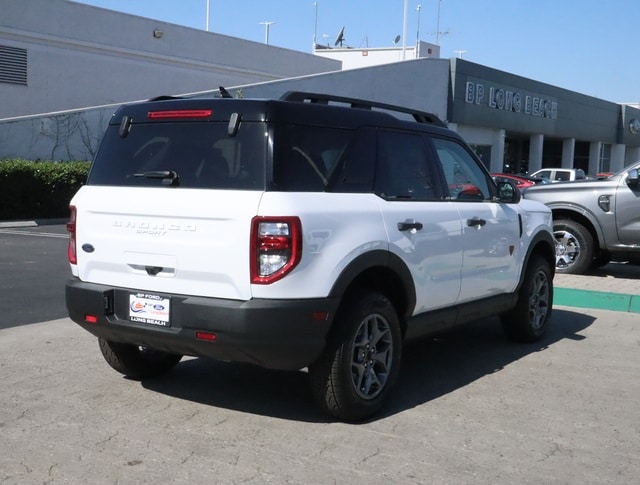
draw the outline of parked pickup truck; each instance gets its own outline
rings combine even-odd
[[[529,176],[536,178],[548,179],[551,183],[582,180],[587,179],[585,172],[581,169],[546,168],[533,173]]]
[[[556,272],[568,274],[581,274],[590,268],[606,264],[613,258],[620,260],[640,261],[640,185],[639,180],[640,162],[636,162],[610,177],[599,180],[586,180],[533,186],[524,190],[524,198],[542,202],[552,209],[554,234],[556,241]]]

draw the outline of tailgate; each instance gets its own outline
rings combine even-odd
[[[262,191],[218,190],[171,188],[84,186],[70,203],[77,208],[76,238],[77,244],[77,275],[82,281],[157,292],[245,300],[251,297],[249,261],[251,219],[257,212]]]

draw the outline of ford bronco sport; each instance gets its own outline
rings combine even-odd
[[[398,375],[403,343],[490,315],[501,315],[505,334],[519,341],[534,341],[544,335],[551,314],[555,257],[550,210],[539,202],[523,200],[510,183],[496,184],[462,139],[431,114],[367,101],[305,93],[288,93],[278,100],[223,99],[160,99],[121,107],[112,117],[86,182],[71,201],[68,256],[73,276],[65,287],[69,317],[97,337],[105,360],[118,372],[139,379],[165,374],[185,355],[252,363],[271,369],[295,370],[307,367],[313,396],[321,409],[335,418],[351,421],[363,420],[380,410]]]

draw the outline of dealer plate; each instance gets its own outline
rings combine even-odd
[[[129,298],[129,320],[136,322],[163,326],[167,327],[171,325],[170,318],[170,299],[158,295],[143,293],[130,293]]]

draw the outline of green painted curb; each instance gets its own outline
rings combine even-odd
[[[567,306],[629,312],[636,313],[640,313],[640,295],[636,295],[591,291],[556,287],[554,290],[554,305]]]

